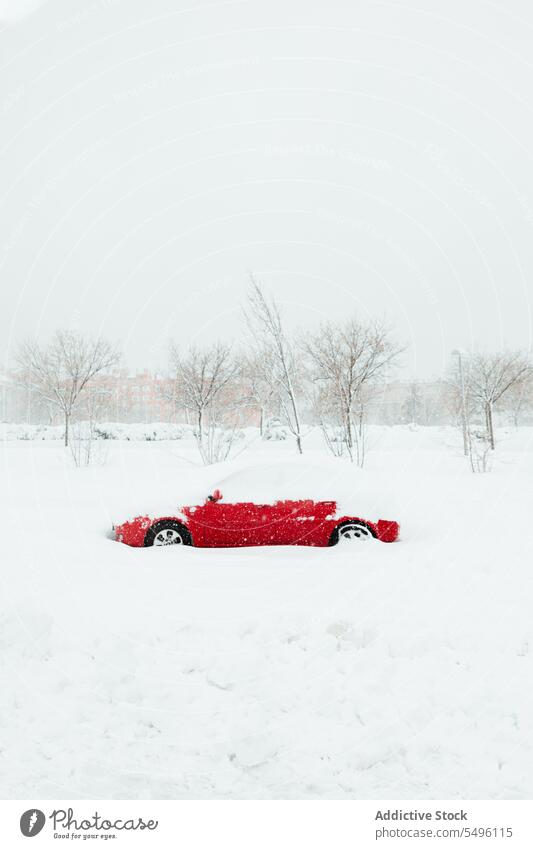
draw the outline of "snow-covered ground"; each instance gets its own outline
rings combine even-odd
[[[198,467],[192,440],[106,441],[101,465],[76,469],[60,441],[1,441],[1,593],[0,785],[3,798],[530,798],[533,794],[531,719],[533,712],[533,429],[503,432],[491,474],[472,476],[457,446],[457,435],[445,429],[372,428],[367,464],[359,485],[383,488],[384,503],[396,502],[402,527],[401,541],[390,545],[375,542],[324,549],[292,548],[205,550],[177,547],[132,550],[107,538],[110,523],[167,498],[182,503],[186,489],[206,489],[231,472],[231,464],[205,470]],[[239,456],[238,464],[273,463],[295,458],[291,442],[265,443],[257,439]],[[325,456],[317,433],[309,437],[304,463]]]

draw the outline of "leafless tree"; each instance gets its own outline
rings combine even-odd
[[[312,412],[314,420],[320,426],[326,447],[334,456],[341,457],[345,453],[346,447],[343,430],[339,426],[339,422],[341,415],[337,407],[338,400],[330,384],[324,383],[315,386],[312,398]]]
[[[271,373],[271,364],[269,360],[268,351],[253,350],[251,354],[243,353],[241,357],[241,372],[245,404],[259,411],[259,435],[263,438],[265,426],[265,419],[273,401],[274,391],[270,377]]]
[[[116,347],[102,337],[92,339],[71,330],[57,330],[47,345],[41,346],[34,339],[27,340],[20,345],[16,357],[19,381],[31,391],[44,404],[59,410],[63,416],[65,429],[64,437],[65,447],[69,442],[69,429],[73,414],[96,377],[115,367],[121,358]]]
[[[409,382],[407,389],[407,397],[403,406],[403,410],[406,420],[413,425],[418,425],[421,419],[423,410],[424,400],[419,382],[416,379]]]
[[[495,445],[493,414],[494,406],[513,388],[524,384],[532,378],[533,370],[530,359],[522,351],[506,351],[488,354],[484,353],[476,354],[466,359],[465,380],[468,395],[484,414],[487,434],[490,447],[494,451]]]
[[[419,384],[422,395],[422,422],[425,426],[429,425],[447,423],[449,420],[449,409],[447,403],[447,387],[444,378],[426,383]]]
[[[112,394],[108,387],[89,385],[80,402],[77,412],[77,419],[70,428],[71,433],[69,445],[74,465],[78,467],[91,465],[96,458],[102,463],[108,448],[99,440],[98,423],[110,412],[112,401]]]
[[[265,377],[272,388],[288,427],[295,439],[299,453],[303,453],[302,440],[302,425],[297,395],[297,390],[300,374],[300,364],[298,353],[292,340],[287,334],[283,324],[281,311],[276,301],[266,296],[261,286],[254,277],[250,274],[250,289],[248,299],[248,309],[245,314],[252,333],[257,355],[263,357],[268,366],[268,371],[264,369]]]
[[[496,406],[501,410],[505,411],[513,425],[517,428],[521,424],[530,420],[533,410],[533,373],[522,381],[516,383],[508,390],[500,401]]]
[[[175,378],[175,391],[174,396],[177,404],[193,415],[196,421],[195,435],[200,453],[204,463],[214,462],[225,449],[227,443],[227,439],[219,439],[224,417],[230,407],[236,403],[238,391],[235,380],[239,372],[239,365],[234,356],[230,345],[218,342],[204,349],[192,344],[184,353],[176,346],[171,346],[170,358]],[[234,420],[229,430],[235,431]],[[219,444],[220,451],[214,448]]]
[[[354,318],[340,324],[329,322],[322,325],[318,331],[302,340],[302,347],[308,358],[313,381],[320,386],[328,386],[327,394],[332,405],[332,411],[336,412],[347,450],[351,458],[358,454],[361,463],[361,454],[358,450],[358,440],[362,433],[367,396],[370,386],[384,376],[403,348],[393,341],[390,330],[384,323],[377,321],[365,323]]]

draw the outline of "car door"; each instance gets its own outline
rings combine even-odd
[[[327,545],[331,531],[330,526],[332,522],[331,517],[335,514],[336,503],[332,501],[324,502],[316,502],[311,499],[304,499],[297,501],[289,501],[281,502],[276,506],[280,521],[279,543],[295,545],[311,545],[316,546]]]
[[[259,505],[249,502],[228,503],[208,501],[204,504],[195,508],[190,520],[191,530],[196,544],[205,547],[236,547],[262,545],[267,543],[264,531],[267,524],[266,518],[268,505]]]
[[[203,505],[193,508],[188,512],[189,524],[195,544],[202,547],[234,547],[272,545],[326,545],[329,532],[324,529],[327,524],[327,517],[335,513],[335,502],[317,502],[307,499],[302,500],[286,500],[268,504],[257,504],[250,502],[225,503],[221,501],[208,501]]]
[[[323,503],[317,503],[310,499],[301,499],[299,500],[283,500],[267,506],[267,521],[263,530],[264,544],[279,545],[318,545],[317,527],[322,524],[322,518],[331,508],[331,502]]]

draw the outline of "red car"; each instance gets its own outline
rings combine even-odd
[[[215,489],[202,505],[182,507],[176,511],[153,517],[142,515],[114,527],[116,540],[131,546],[191,545],[210,548],[274,545],[303,545],[324,547],[337,544],[341,540],[364,540],[375,538],[385,542],[394,542],[399,536],[399,524],[395,521],[380,519],[373,522],[359,514],[339,511],[337,502],[308,499],[292,500],[278,500],[272,503],[236,500],[227,504],[219,490]]]

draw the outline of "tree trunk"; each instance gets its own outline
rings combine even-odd
[[[70,414],[67,412],[65,412],[65,422],[64,443],[65,447],[68,447],[69,441],[69,424]]]
[[[467,428],[466,415],[465,411],[464,402],[462,402],[461,407],[461,420],[463,443],[463,451],[465,456],[468,456],[469,451],[468,442]]]
[[[203,409],[199,409],[198,412],[198,440],[200,445],[202,444],[203,438]]]
[[[345,411],[346,431],[346,438],[348,451],[351,459],[353,459],[352,454],[353,444],[352,427],[351,414],[351,410],[349,406]]]
[[[303,454],[300,423],[298,411],[296,401],[292,387],[289,381],[289,394],[294,417],[295,424],[295,428],[297,447],[300,454]]]
[[[493,422],[492,410],[492,406],[489,402],[486,407],[487,428],[488,432],[490,447],[493,451],[495,448],[495,444]]]
[[[260,410],[260,416],[259,427],[260,435],[261,439],[263,437],[264,429],[264,409],[261,405]]]

